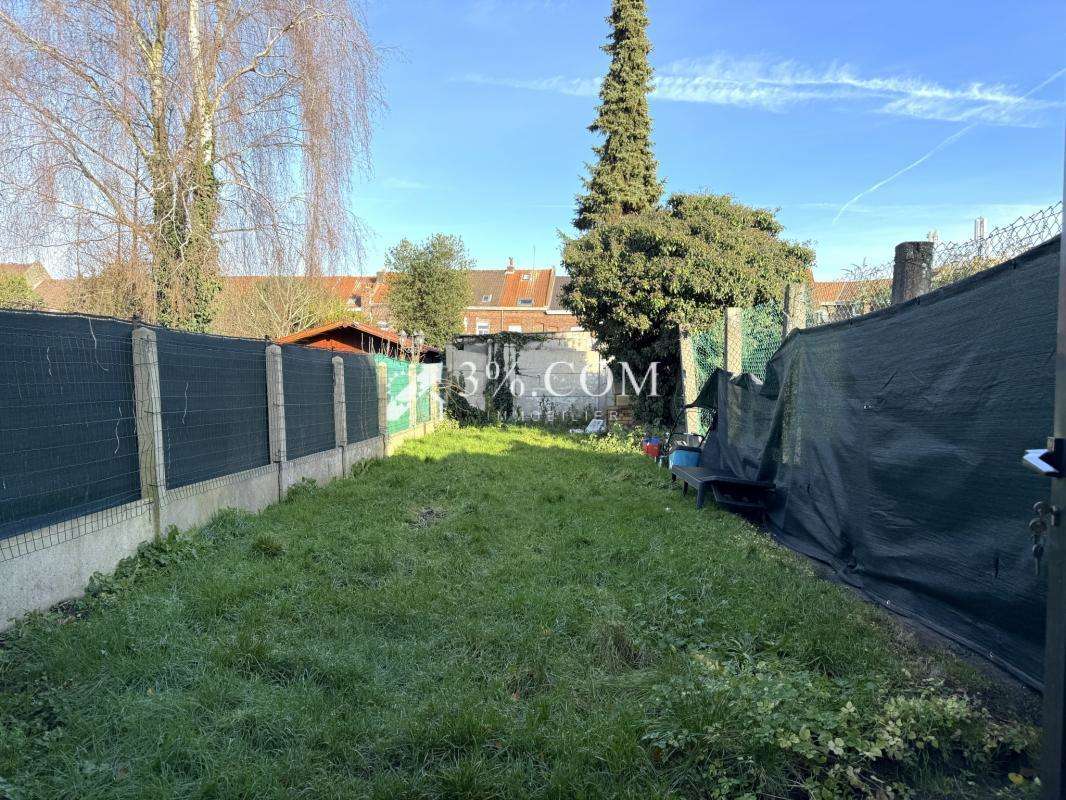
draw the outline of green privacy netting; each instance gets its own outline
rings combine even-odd
[[[775,300],[749,308],[742,309],[741,316],[742,348],[741,368],[743,372],[748,372],[760,378],[764,378],[767,363],[780,346],[783,321],[783,310],[780,301]],[[707,330],[692,333],[692,339],[700,387],[715,368],[724,368],[724,315],[719,314],[718,323]]]
[[[416,364],[413,376],[410,369],[410,362],[377,354],[374,361],[387,367],[387,431],[391,434],[398,433],[416,425],[428,422],[432,417],[433,387],[441,378],[441,364]],[[412,415],[412,401],[414,401],[414,412]]]
[[[741,314],[742,344],[742,372],[750,373],[760,378],[765,378],[767,363],[777,350],[782,340],[783,308],[779,301],[774,300],[767,303],[744,309]]]
[[[742,346],[741,351],[741,370],[761,378],[765,377],[767,364],[782,343],[783,309],[780,300],[773,300],[766,303],[743,309],[741,313]],[[724,314],[720,312],[717,316],[718,322],[706,330],[691,333],[697,375],[697,386],[703,387],[714,369],[724,368]],[[710,423],[710,413],[705,409],[700,412],[703,426]],[[677,408],[681,406],[680,395],[677,399]]]

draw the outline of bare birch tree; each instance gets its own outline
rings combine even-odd
[[[228,282],[219,296],[219,312],[214,326],[217,332],[227,335],[275,339],[327,323],[352,321],[369,322],[369,317],[365,313],[349,308],[335,289],[337,278],[327,276],[306,278],[281,275],[259,278],[239,278]]]
[[[220,271],[315,275],[331,271],[358,251],[357,228],[344,203],[353,176],[367,164],[372,114],[377,104],[377,56],[357,7],[339,0],[0,0],[0,223],[9,251],[60,247],[71,271],[105,286],[83,294],[108,297],[109,310],[127,310],[165,324],[204,330],[214,314]]]

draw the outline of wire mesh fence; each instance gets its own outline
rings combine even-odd
[[[284,389],[283,406],[273,410],[268,396],[270,342],[173,331],[115,319],[21,311],[0,311],[0,561],[6,561],[92,533],[138,543],[165,527],[168,519],[188,519],[183,500],[240,479],[260,480],[272,460],[270,433],[273,414],[284,415],[287,460],[375,439],[384,433],[378,421],[387,403],[388,431],[396,434],[434,418],[435,391],[440,378],[440,365],[420,364],[412,370],[409,361],[290,345],[282,347],[280,363]],[[376,361],[386,361],[391,395],[381,398]],[[344,417],[338,417],[339,385],[343,377]],[[94,550],[94,557],[103,567],[107,558]],[[114,528],[136,518],[134,527]],[[333,358],[340,357],[342,369],[335,370]]]
[[[1063,203],[1059,202],[985,233],[979,228],[972,239],[954,242],[934,240],[931,261],[933,289],[954,283],[1011,259],[1060,234],[1062,230]],[[809,326],[849,319],[888,307],[891,303],[893,263],[890,259],[873,263],[864,262],[845,271],[843,280],[816,283],[808,322]]]
[[[344,353],[342,357],[344,366],[346,425],[347,440],[350,444],[379,436],[382,432],[379,428],[378,392],[377,375],[373,359],[369,356]]]
[[[282,349],[285,412],[286,456],[291,460],[327,450],[336,446],[336,436],[334,411],[332,351],[285,344]]]
[[[113,320],[0,311],[0,409],[0,558],[5,560],[79,537],[111,517],[115,521],[142,510],[131,507],[141,496],[134,399],[131,325]]]
[[[784,318],[784,311],[781,301],[773,300],[766,303],[743,309],[741,313],[741,334],[742,338],[741,359],[741,371],[755,375],[761,379],[765,377],[767,363],[781,344]]]
[[[783,303],[776,299],[740,311],[741,359],[741,371],[750,373],[760,378],[765,377],[767,364],[780,345],[782,338],[784,315]],[[724,314],[718,313],[716,322],[709,329],[691,332],[694,362],[696,366],[698,386],[702,386],[715,368],[725,368],[725,353]]]
[[[174,489],[265,465],[270,462],[268,410],[265,392],[266,370],[263,341],[234,339],[158,329],[157,344],[163,440],[164,444],[166,488]]]

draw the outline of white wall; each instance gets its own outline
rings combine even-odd
[[[513,375],[517,413],[524,419],[542,419],[567,414],[576,419],[587,419],[612,407],[614,403],[613,385],[606,361],[592,346],[592,338],[586,331],[568,333],[550,334],[545,340],[528,342],[520,349],[515,366],[512,350],[507,349],[505,359],[505,373]],[[483,410],[486,404],[484,395],[489,359],[489,341],[460,341],[460,345],[450,344],[446,352],[446,362],[449,372],[461,374],[466,381],[469,403]]]

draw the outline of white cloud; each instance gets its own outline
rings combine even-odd
[[[528,80],[492,77],[477,73],[470,73],[460,78],[461,82],[510,88],[551,92],[577,96],[595,96],[599,91],[600,79],[565,78],[560,76],[549,78]]]
[[[735,59],[719,56],[708,59],[674,61],[663,68],[655,78],[652,99],[753,108],[779,113],[800,105],[833,104],[866,112],[914,118],[996,125],[1040,126],[1066,103],[1024,96],[1006,85],[975,82],[953,88],[917,78],[901,76],[862,77],[852,66],[835,64],[817,70],[789,61],[770,63],[754,59]],[[478,74],[464,77],[467,82],[579,96],[595,96],[599,87],[599,79],[558,76],[531,80],[492,77]]]

